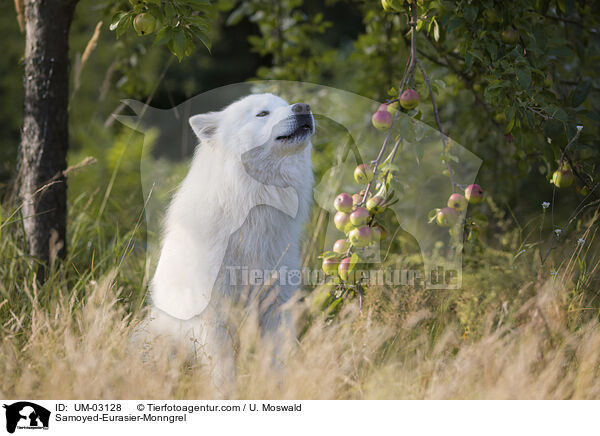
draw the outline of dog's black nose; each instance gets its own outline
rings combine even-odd
[[[299,115],[302,114],[310,114],[311,109],[309,105],[304,103],[296,103],[292,105],[292,112]]]

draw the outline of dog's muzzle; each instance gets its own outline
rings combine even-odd
[[[285,133],[276,137],[277,140],[284,141],[295,141],[302,140],[314,133],[314,120],[309,105],[304,103],[297,103],[291,106],[293,115],[284,120],[285,126]]]

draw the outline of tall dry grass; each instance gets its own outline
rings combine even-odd
[[[149,272],[145,269],[143,251],[137,248],[136,238],[143,236],[140,229],[120,235],[92,214],[86,202],[71,222],[70,257],[54,267],[48,281],[39,288],[29,261],[19,247],[19,220],[9,213],[0,222],[0,398],[107,399],[159,398],[163,399],[238,398],[283,399],[595,399],[600,398],[600,331],[598,321],[597,287],[600,251],[593,241],[598,228],[596,215],[580,233],[586,240],[585,245],[567,241],[562,249],[554,250],[555,259],[544,266],[535,261],[539,251],[502,261],[490,250],[478,251],[476,263],[467,256],[462,290],[432,292],[410,287],[370,290],[360,311],[354,301],[346,304],[333,320],[314,308],[315,291],[295,305],[300,337],[291,347],[285,368],[274,371],[268,345],[262,341],[255,321],[250,317],[240,330],[235,377],[224,391],[214,387],[207,369],[200,362],[187,360],[181,354],[173,353],[168,344],[158,341],[141,350],[132,345],[132,336],[145,315],[144,294]]]
[[[389,398],[432,399],[470,398],[477,399],[506,398],[585,399],[600,398],[600,332],[597,321],[589,321],[574,330],[568,328],[565,289],[554,281],[548,281],[518,310],[515,322],[491,329],[475,339],[464,338],[458,325],[446,325],[433,341],[427,327],[433,314],[424,311],[405,314],[402,327],[396,328],[380,319],[366,306],[361,313],[354,305],[348,305],[332,323],[316,317],[294,348],[283,371],[275,372],[255,327],[248,323],[240,336],[236,374],[230,392],[230,398],[378,399]],[[155,398],[221,398],[223,393],[212,386],[210,377],[199,363],[187,361],[169,352],[165,344],[153,343],[153,352],[143,354],[129,345],[137,320],[125,313],[120,300],[123,290],[118,288],[113,272],[98,283],[89,283],[87,302],[77,308],[66,294],[47,308],[36,303],[36,294],[30,294],[34,308],[26,331],[20,331],[16,317],[12,326],[14,334],[5,334],[0,348],[1,360],[0,396],[4,398],[77,398],[100,399]],[[309,301],[297,305],[304,310],[310,311]]]

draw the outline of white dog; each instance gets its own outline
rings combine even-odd
[[[264,285],[254,286],[248,295],[242,293],[268,270],[300,270],[299,243],[303,223],[307,220],[312,196],[313,177],[311,136],[314,132],[314,121],[309,105],[301,103],[290,104],[271,93],[246,96],[221,111],[191,116],[189,122],[200,142],[194,155],[189,172],[176,193],[168,210],[159,261],[150,287],[152,312],[148,328],[154,334],[167,335],[196,345],[195,351],[209,356],[216,365],[215,370],[225,375],[232,370],[231,330],[225,307],[232,302],[260,303],[260,322],[263,332],[276,337],[282,334],[295,335],[289,315],[280,307],[297,291],[297,286],[278,279],[275,286]]]

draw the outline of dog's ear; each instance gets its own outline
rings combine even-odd
[[[215,133],[217,129],[220,116],[220,112],[210,112],[208,113],[195,115],[189,118],[189,123],[194,132],[200,141],[206,141],[210,140]]]

